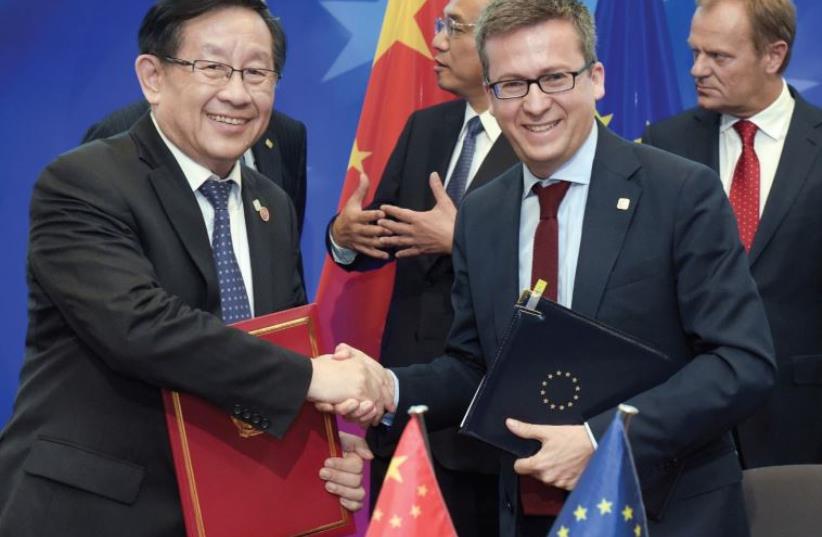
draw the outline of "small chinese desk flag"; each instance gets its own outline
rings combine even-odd
[[[425,411],[425,407],[413,407],[408,411],[412,416],[401,437],[390,464],[365,537],[377,537],[389,535],[400,537],[457,537],[454,527],[437,483],[426,442],[421,413]]]
[[[621,404],[619,409],[572,493],[566,500],[564,506],[549,532],[547,537],[644,537],[648,535],[646,518],[639,485],[625,430],[623,419],[637,413],[636,408]]]

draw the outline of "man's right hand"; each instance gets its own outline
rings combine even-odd
[[[332,237],[335,243],[341,247],[379,259],[389,259],[389,254],[380,248],[379,237],[389,233],[386,229],[376,224],[377,220],[385,218],[385,213],[381,210],[363,210],[362,206],[369,187],[369,179],[365,174],[361,174],[358,187],[346,202],[342,210],[334,221],[331,230]]]

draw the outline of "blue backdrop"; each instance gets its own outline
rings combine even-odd
[[[25,261],[28,205],[31,187],[43,167],[60,153],[78,144],[88,126],[110,111],[139,97],[139,89],[133,72],[137,27],[151,0],[62,2],[54,0],[36,3],[36,10],[28,0],[0,0],[0,19],[4,25],[0,37],[2,85],[0,92],[3,119],[0,154],[12,172],[0,182],[0,229],[3,251],[0,261],[0,281],[4,282],[0,312],[0,425],[9,417],[22,357],[26,318]],[[386,0],[269,0],[273,12],[281,17],[289,38],[289,53],[283,80],[277,92],[276,108],[307,123],[309,136],[308,206],[303,242],[309,296],[314,294],[324,255],[322,235],[329,217],[335,212],[371,64]],[[822,24],[822,5],[814,0],[796,0],[799,12],[799,36],[787,78],[814,103],[822,104],[822,69],[820,39],[813,34]],[[673,73],[679,94],[679,108],[692,107],[695,97],[688,71],[691,55],[685,43],[694,0],[667,0],[663,2],[673,61]],[[597,0],[587,0],[590,9],[596,9]]]

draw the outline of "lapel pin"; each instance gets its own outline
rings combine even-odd
[[[266,146],[270,149],[272,149],[274,145],[270,138],[266,138],[265,143]]]
[[[258,199],[254,199],[252,203],[254,210],[257,211],[260,217],[264,222],[268,222],[270,218],[270,213],[267,207],[263,206]]]
[[[618,202],[617,203],[617,209],[625,211],[629,209],[630,205],[630,199],[628,198],[619,198]]]

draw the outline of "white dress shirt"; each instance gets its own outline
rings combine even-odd
[[[519,234],[519,267],[518,274],[519,290],[531,288],[533,253],[533,241],[540,215],[539,197],[532,191],[533,185],[539,182],[544,186],[562,180],[571,184],[557,211],[558,235],[558,265],[557,302],[566,307],[571,308],[585,209],[598,137],[598,130],[595,123],[586,140],[573,156],[548,178],[537,178],[523,163],[523,194]]]
[[[795,106],[795,102],[790,93],[787,85],[783,80],[783,89],[779,96],[771,105],[748,119],[758,127],[754,142],[754,149],[760,164],[760,187],[759,206],[760,216],[763,211],[774,180]],[[720,176],[725,192],[729,194],[735,168],[742,151],[742,141],[732,125],[741,119],[724,113],[721,117],[719,132],[719,166]]]
[[[194,194],[203,217],[210,244],[212,240],[214,224],[214,208],[205,196],[198,189],[209,179],[224,181],[230,180],[234,182],[229,193],[228,206],[230,221],[232,243],[235,256],[241,272],[248,297],[250,310],[253,316],[254,306],[253,284],[249,245],[242,198],[241,194],[242,178],[239,162],[235,163],[227,177],[219,178],[212,172],[189,157],[166,137],[160,128],[152,114],[152,119],[162,140],[169,149],[180,167]]]

